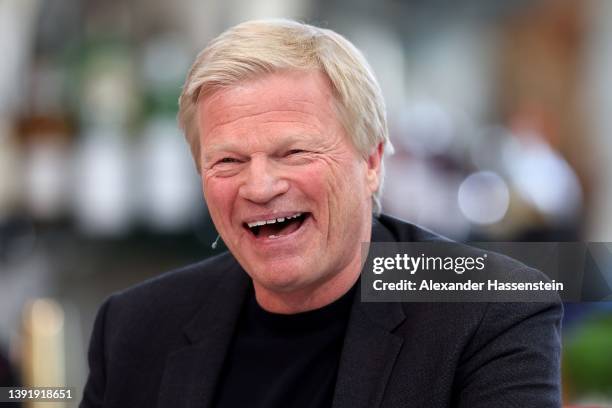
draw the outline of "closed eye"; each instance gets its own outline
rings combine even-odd
[[[296,154],[305,153],[305,150],[297,149],[292,149],[287,152],[287,155],[291,155]]]
[[[239,163],[240,161],[240,160],[230,157],[226,157],[224,158],[223,158],[217,162],[218,164],[227,163]]]

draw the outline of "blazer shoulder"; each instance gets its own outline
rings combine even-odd
[[[428,229],[386,214],[381,214],[373,218],[373,230],[378,237],[385,241],[398,242],[451,242],[453,241]],[[385,232],[380,234],[381,230]]]
[[[480,248],[467,244],[454,241],[427,229],[388,215],[382,214],[373,220],[373,230],[380,241],[387,242],[437,243],[452,244],[454,256],[471,257],[486,257],[486,267],[488,271],[493,272],[495,276],[509,282],[550,282],[549,277],[540,271],[504,254]],[[438,314],[441,309],[450,311],[441,314],[457,319],[457,315],[469,315],[469,320],[478,323],[483,317],[490,304],[486,302],[476,302],[474,303],[466,303],[459,307],[454,303],[421,305],[417,310],[435,310]],[[559,297],[556,293],[546,297],[544,302],[537,302],[545,308],[551,306],[557,310],[561,302]],[[514,309],[522,309],[517,304],[501,303],[501,308]],[[410,307],[415,308],[411,303],[404,303],[403,308],[406,312]],[[469,309],[472,313],[465,313],[464,309]],[[457,313],[452,312],[453,307]],[[496,309],[499,305],[491,308]]]
[[[199,262],[166,272],[158,276],[113,294],[108,298],[109,309],[125,317],[132,315],[136,318],[141,318],[148,315],[153,316],[163,313],[163,315],[172,314],[176,315],[192,313],[226,280],[237,281],[244,279],[244,273],[234,257],[228,251],[218,255]]]
[[[487,259],[487,267],[496,270],[503,271],[506,276],[511,279],[520,279],[526,281],[536,281],[543,280],[548,282],[549,278],[539,270],[532,268],[517,260],[503,254],[454,241],[446,237],[420,226],[411,223],[385,214],[381,214],[373,220],[373,231],[378,232],[376,235],[383,241],[391,242],[436,243],[447,243],[456,245],[454,254],[462,256],[470,256],[474,257],[486,255]]]

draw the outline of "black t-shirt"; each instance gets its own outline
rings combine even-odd
[[[333,303],[316,310],[290,315],[268,313],[257,304],[252,287],[242,311],[237,329],[220,377],[213,406],[220,408],[252,407],[313,408],[331,407],[341,351],[355,288],[354,287]]]

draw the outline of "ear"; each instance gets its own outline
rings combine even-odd
[[[384,151],[384,146],[381,141],[376,147],[371,154],[367,157],[367,166],[366,181],[368,188],[372,194],[378,190],[380,183],[380,178],[381,164]]]

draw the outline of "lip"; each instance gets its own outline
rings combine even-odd
[[[246,225],[246,224],[258,221],[268,220],[282,218],[286,218],[294,215],[299,213],[301,214],[310,213],[307,211],[295,210],[297,211],[289,211],[269,213],[251,217],[247,218],[242,221],[242,225]]]
[[[279,236],[275,238],[261,237],[257,237],[249,231],[244,231],[250,242],[254,247],[262,249],[290,245],[295,245],[306,232],[307,228],[312,227],[313,219],[312,213],[305,212],[309,214],[304,220],[301,226],[295,231],[289,234]],[[297,212],[287,212],[286,215],[292,215]],[[283,217],[281,215],[276,218]],[[260,220],[261,218],[256,219]]]

